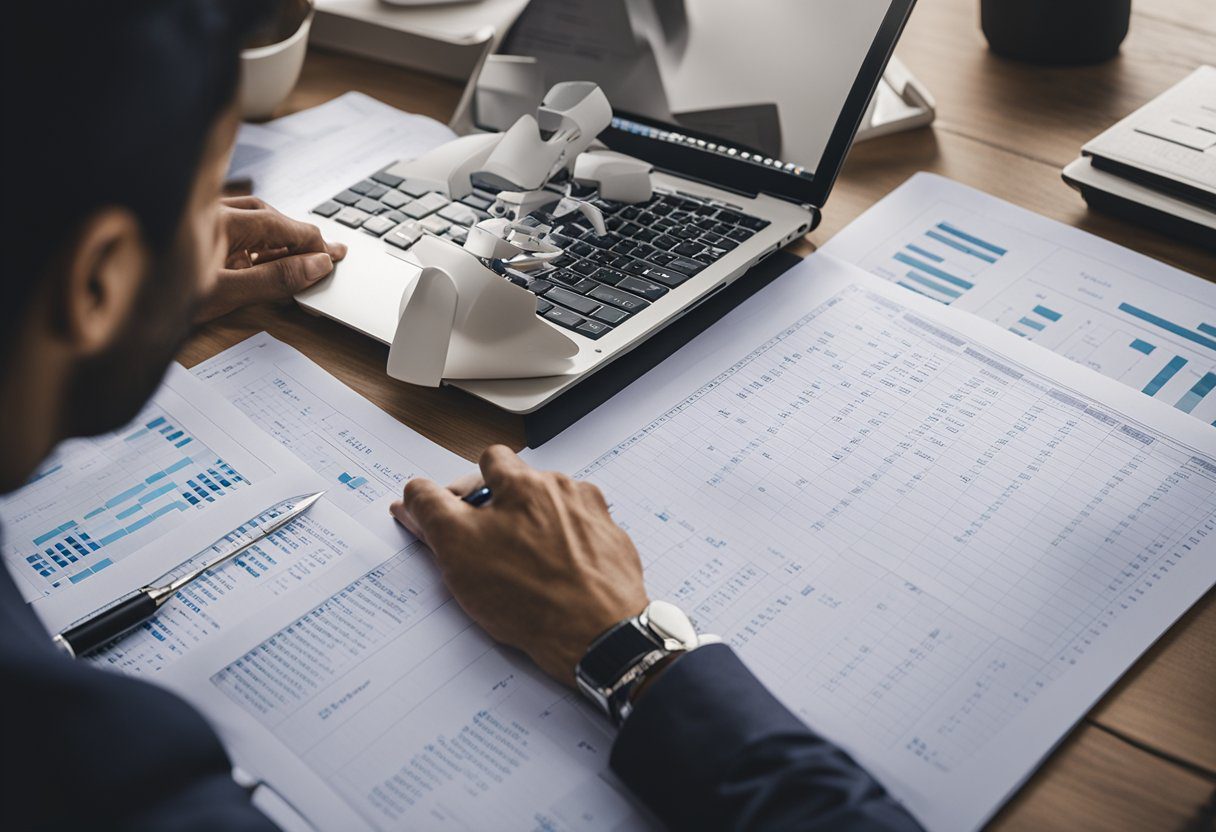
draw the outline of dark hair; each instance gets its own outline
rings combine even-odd
[[[3,300],[0,304],[0,338],[12,332],[46,266],[87,217],[105,205],[128,207],[139,220],[147,243],[159,255],[169,247],[178,228],[211,127],[234,97],[239,70],[239,50],[269,9],[265,0],[38,0],[6,9],[3,40],[6,117],[5,208],[6,257]]]

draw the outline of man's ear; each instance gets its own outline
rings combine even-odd
[[[151,260],[136,217],[127,209],[107,206],[92,214],[81,227],[67,261],[57,318],[60,323],[60,334],[71,350],[83,356],[102,352],[112,344],[127,325],[143,282],[147,277]]]

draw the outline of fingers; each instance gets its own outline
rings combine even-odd
[[[534,469],[522,460],[508,447],[501,445],[492,445],[483,452],[479,463],[485,483],[497,494],[504,495],[508,494],[513,484],[536,473]]]
[[[470,473],[456,479],[447,486],[448,490],[458,497],[462,498],[467,495],[478,489],[484,485],[484,481],[480,474],[474,473]]]
[[[251,266],[222,276],[229,285],[224,288],[233,293],[240,303],[252,303],[287,299],[319,281],[333,271],[333,259],[324,252],[288,256]]]
[[[437,529],[449,523],[470,507],[463,503],[454,493],[430,480],[417,478],[409,481],[404,488],[402,500],[393,503],[390,507],[391,513],[400,523],[425,542],[432,543]]]
[[[341,260],[348,253],[345,244],[326,242],[318,228],[314,225],[289,218],[256,197],[229,198],[222,200],[225,207],[231,209],[226,215],[234,250],[240,249],[259,253],[263,261],[268,258],[268,253],[283,249],[292,254],[315,252],[328,254],[333,260]]]

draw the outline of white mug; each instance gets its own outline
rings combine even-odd
[[[268,119],[290,93],[298,80],[306,53],[308,37],[313,16],[310,10],[297,30],[284,40],[270,45],[247,49],[241,52],[241,73],[239,89],[240,111],[244,119]]]

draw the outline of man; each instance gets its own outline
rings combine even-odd
[[[255,301],[285,297],[327,274],[344,250],[251,199],[221,200],[221,184],[237,123],[233,108],[237,52],[254,21],[253,0],[77,0],[59,4],[26,4],[6,22],[5,77],[10,81],[10,177],[4,216],[12,239],[0,323],[0,395],[6,418],[0,437],[0,492],[18,488],[61,439],[111,430],[129,421],[152,392],[192,322]],[[0,570],[0,669],[5,687],[3,796],[0,817],[4,828],[272,829],[230,777],[230,763],[204,719],[170,694],[140,682],[74,662],[58,653],[4,570]],[[612,751],[614,770],[662,820],[678,828],[915,829],[915,821],[845,754],[811,732],[766,692],[727,647],[716,644],[669,657],[637,677],[627,697],[632,710]],[[490,448],[481,461],[482,480],[494,490],[491,504],[476,510],[456,497],[481,481],[471,478],[445,489],[426,481],[410,482],[393,514],[430,545],[457,600],[493,636],[528,653],[546,672],[567,685],[596,637],[648,605],[638,555],[594,486],[531,470],[505,448]],[[29,67],[20,61],[24,44],[54,56]]]

